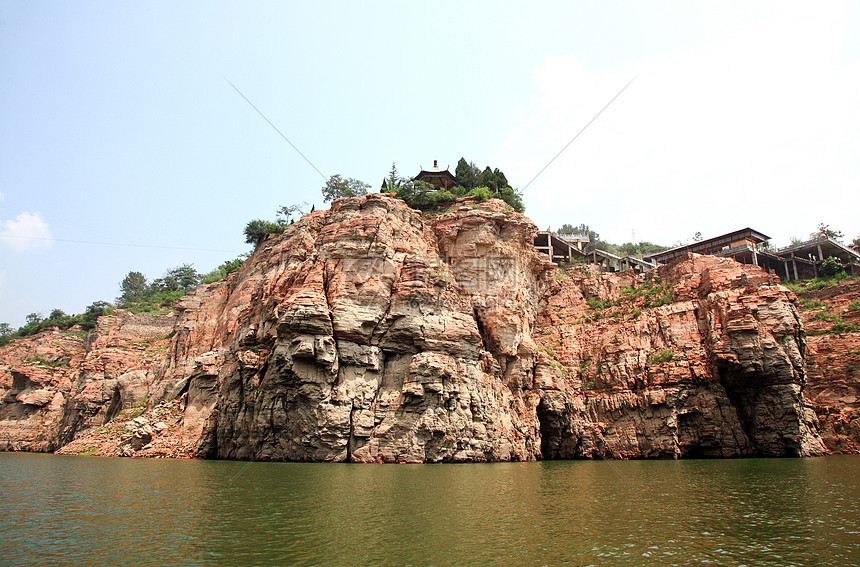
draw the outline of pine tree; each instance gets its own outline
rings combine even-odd
[[[473,163],[468,163],[465,159],[461,157],[455,169],[455,176],[458,184],[466,189],[472,189],[478,185],[478,177],[476,169]]]
[[[480,177],[480,185],[485,186],[489,188],[498,191],[498,183],[495,175],[488,165],[481,174]]]

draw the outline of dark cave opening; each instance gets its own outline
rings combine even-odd
[[[565,458],[560,452],[563,431],[565,426],[564,416],[557,410],[552,408],[545,397],[538,403],[537,412],[541,442],[541,458],[544,460],[552,460]]]

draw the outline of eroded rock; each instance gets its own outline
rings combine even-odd
[[[142,321],[127,313],[104,319],[86,341],[77,338],[63,368],[24,363],[45,340],[15,341],[3,351],[1,425],[7,449],[87,451],[100,442],[99,454],[208,457],[263,460],[408,462],[530,460],[545,458],[651,458],[812,455],[824,453],[815,417],[804,395],[806,343],[793,295],[760,270],[715,257],[686,257],[650,276],[599,273],[584,267],[562,273],[532,246],[535,225],[500,201],[460,204],[442,215],[423,215],[390,196],[377,194],[334,201],[330,210],[313,212],[260,244],[242,270],[215,284],[201,286],[177,303],[177,317]],[[129,407],[143,403],[145,423],[127,420]],[[130,422],[129,431],[111,425]]]

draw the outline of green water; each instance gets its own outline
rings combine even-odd
[[[360,465],[138,460],[0,453],[0,565],[415,565],[860,565],[860,456],[811,459],[513,463],[454,465]]]

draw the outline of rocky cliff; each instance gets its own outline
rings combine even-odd
[[[560,271],[532,247],[535,225],[496,199],[484,204],[462,202],[446,214],[424,215],[387,195],[335,200],[330,210],[314,212],[260,244],[240,272],[219,283],[200,287],[177,304],[178,315],[144,319],[124,313],[103,320],[86,339],[58,333],[12,343],[0,362],[0,446],[8,449],[241,459],[386,462],[529,460],[544,458],[650,458],[811,455],[825,453],[813,408],[804,396],[806,343],[793,294],[759,270],[719,258],[691,256],[647,276],[599,273],[583,265]]]
[[[860,327],[860,280],[845,280],[838,285],[817,289],[802,290],[798,293],[803,321],[808,333],[808,376],[809,386],[805,395],[813,403],[820,422],[821,435],[829,450],[834,453],[860,453],[860,333],[849,331]]]

